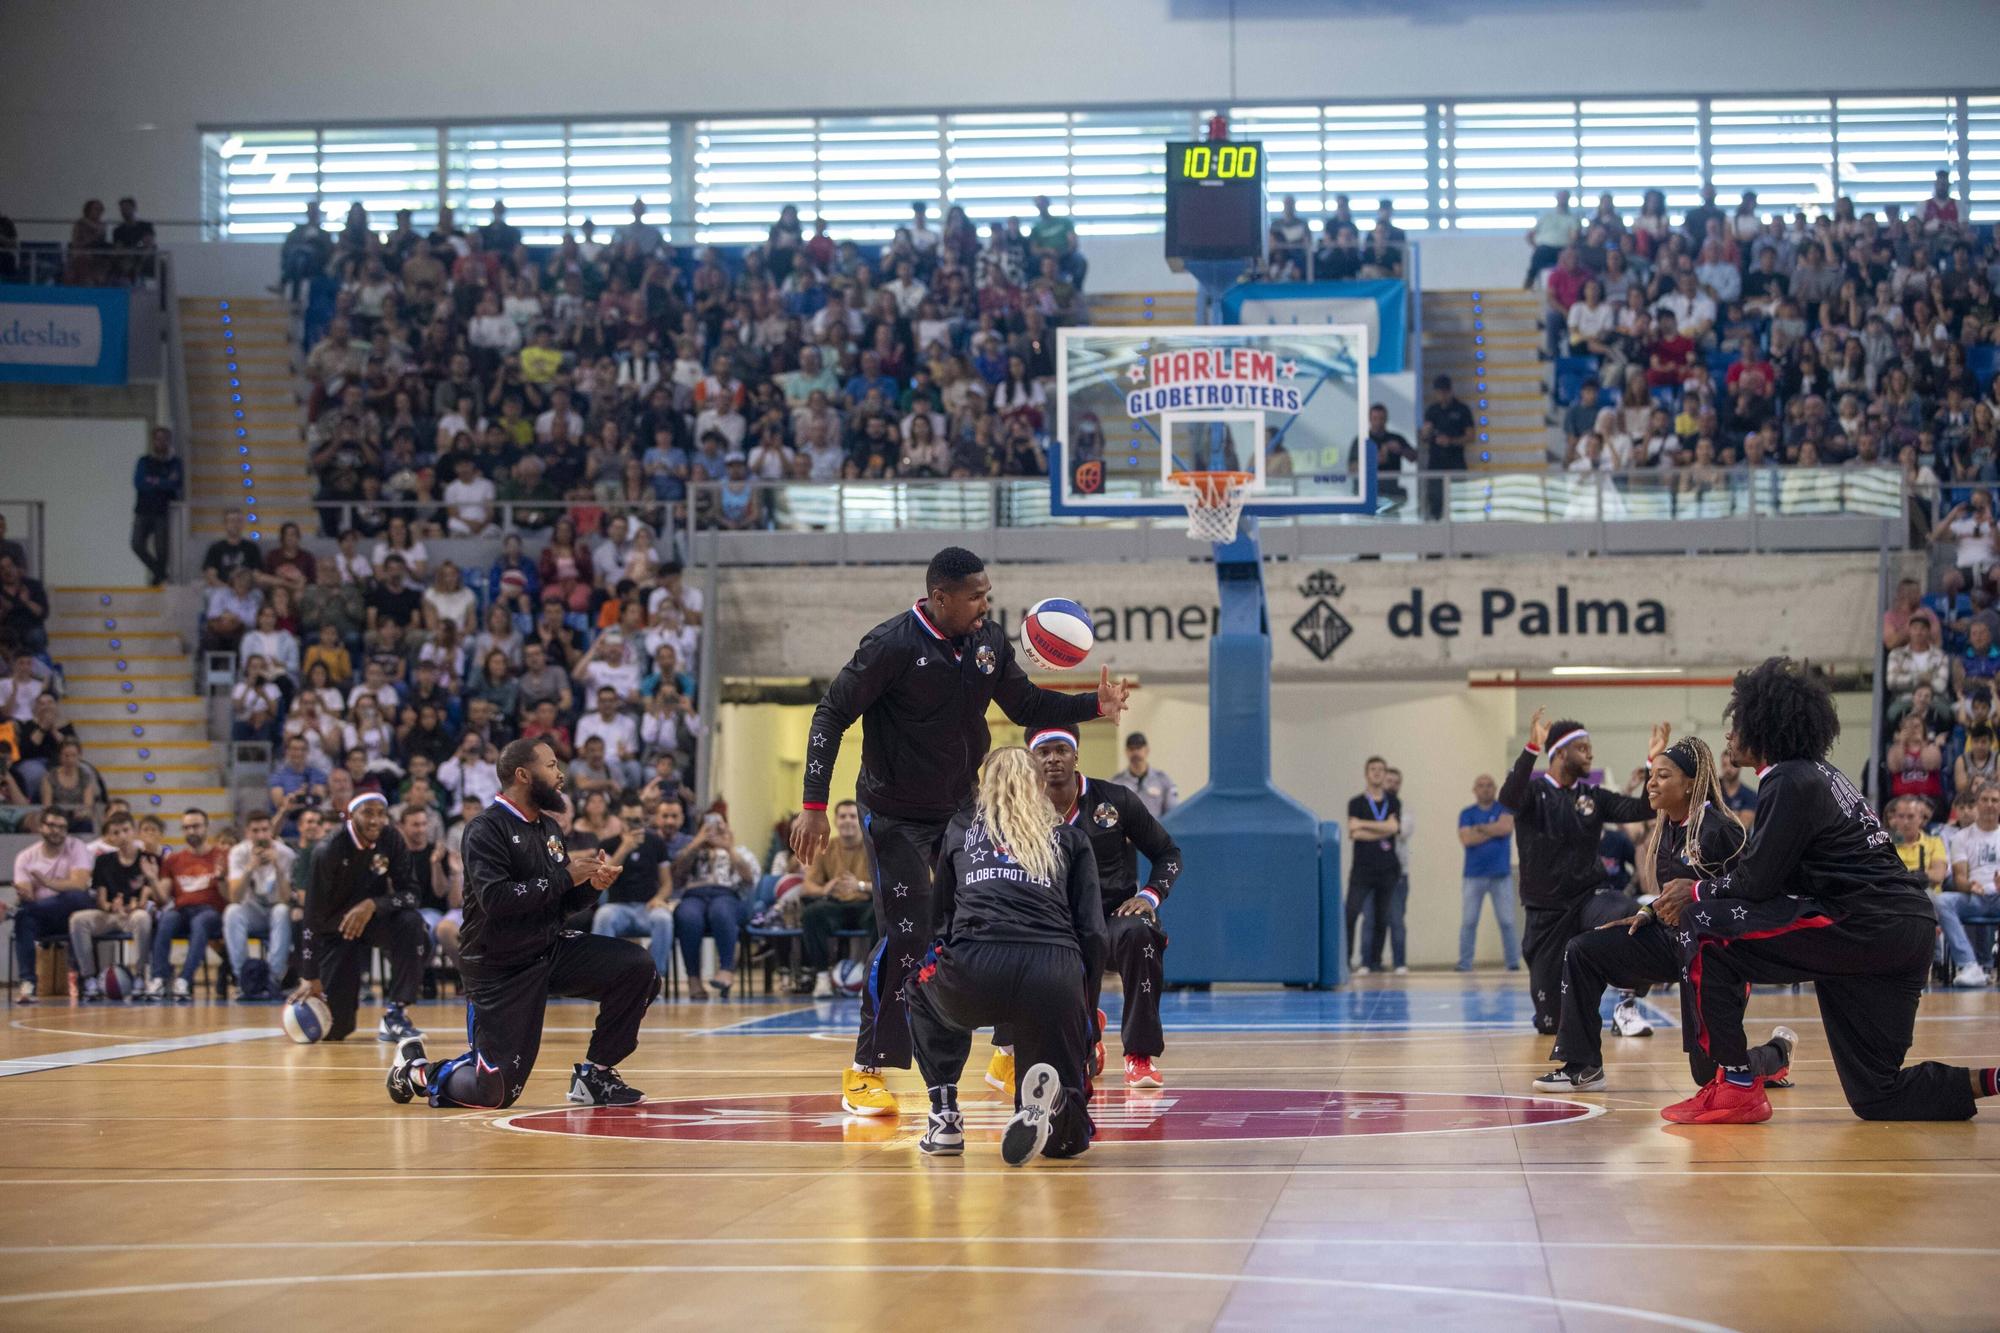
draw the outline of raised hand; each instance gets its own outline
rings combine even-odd
[[[1529,744],[1539,750],[1544,748],[1550,727],[1545,708],[1537,707],[1531,718]]]
[[[1137,687],[1127,682],[1113,680],[1108,665],[1102,667],[1097,693],[1101,717],[1116,720],[1127,709],[1129,692]]]

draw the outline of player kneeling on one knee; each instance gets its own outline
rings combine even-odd
[[[1089,1004],[1103,967],[1106,934],[1095,859],[1082,831],[1064,823],[1046,797],[1037,765],[1026,749],[1008,746],[989,755],[981,775],[976,808],[954,818],[946,832],[935,885],[939,919],[946,925],[912,984],[909,1007],[915,1059],[929,1089],[931,1108],[921,1149],[932,1156],[963,1152],[963,1123],[956,1093],[976,1027],[1003,1023],[1011,1032],[1023,1073],[1001,1147],[1004,1161],[1019,1166],[1034,1156],[1071,1157],[1087,1150],[1095,1129],[1088,1112],[1092,1025]]]
[[[600,1007],[585,1061],[574,1066],[568,1098],[579,1105],[626,1105],[644,1096],[624,1083],[614,1067],[636,1048],[639,1027],[658,985],[648,952],[633,942],[562,929],[564,917],[589,903],[618,876],[619,866],[595,850],[569,852],[553,815],[566,809],[563,773],[547,743],[523,738],[506,746],[497,766],[504,785],[500,796],[468,824],[463,841],[465,884],[460,949],[472,1049],[434,1065],[414,1038],[402,1041],[387,1083],[392,1100],[402,1103],[423,1095],[432,1106],[501,1109],[520,1100],[539,1053],[547,1002],[553,996],[597,999]]]

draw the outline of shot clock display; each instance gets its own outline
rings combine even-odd
[[[1183,260],[1234,260],[1261,257],[1269,230],[1265,209],[1263,145],[1249,141],[1167,143],[1166,147],[1165,257]]]

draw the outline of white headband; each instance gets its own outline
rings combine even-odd
[[[1548,753],[1551,757],[1564,746],[1578,739],[1587,739],[1590,735],[1586,729],[1580,728],[1568,734],[1548,748]]]
[[[346,808],[346,813],[351,816],[362,806],[372,802],[378,802],[387,805],[386,796],[372,791],[355,796],[348,804]]]

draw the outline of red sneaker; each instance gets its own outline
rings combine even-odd
[[[1097,1039],[1094,1043],[1091,1068],[1090,1072],[1093,1079],[1101,1077],[1105,1063],[1105,1052],[1102,1037],[1108,1023],[1107,1014],[1101,1008],[1096,1011],[1097,1031]]]
[[[1150,1057],[1128,1055],[1125,1059],[1125,1080],[1128,1088],[1149,1089],[1157,1089],[1163,1086],[1164,1081]]]
[[[1759,1123],[1771,1119],[1772,1109],[1760,1078],[1747,1088],[1732,1084],[1719,1071],[1709,1084],[1692,1098],[1663,1109],[1660,1114],[1666,1121],[1689,1124],[1738,1124]]]

